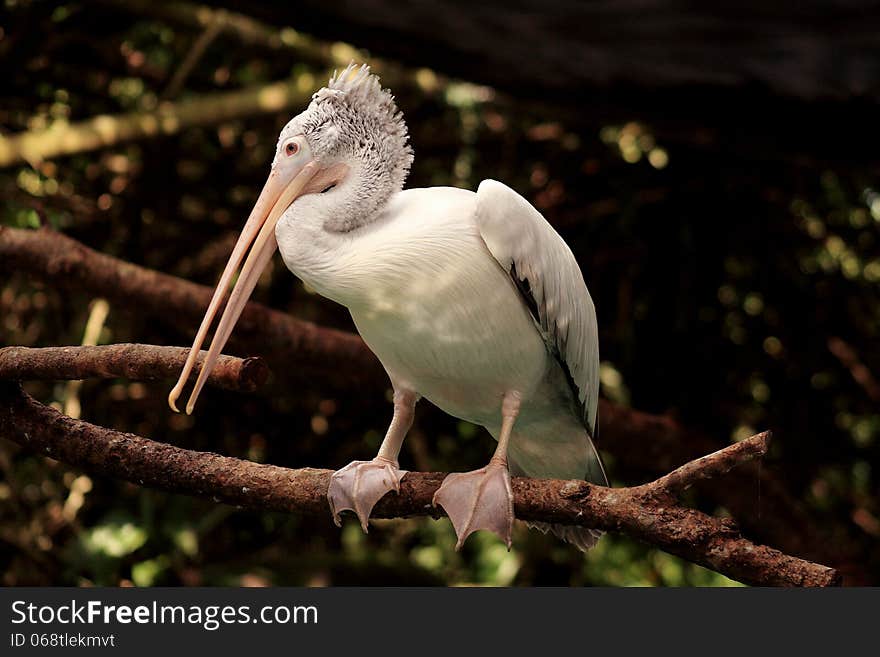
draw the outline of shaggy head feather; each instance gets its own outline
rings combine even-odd
[[[413,151],[409,144],[407,127],[390,91],[382,88],[379,80],[366,65],[351,65],[331,78],[328,85],[315,93],[308,108],[289,122],[281,132],[278,149],[289,138],[300,134],[304,135],[315,159],[323,165],[344,161],[352,167],[351,186],[347,191],[346,207],[337,211],[327,228],[345,233],[363,224],[385,204],[391,196],[401,190],[413,159]]]

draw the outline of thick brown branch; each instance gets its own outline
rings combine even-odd
[[[189,350],[184,348],[136,344],[116,344],[101,346],[77,346],[40,348],[12,347],[0,348],[0,379],[13,380],[75,380],[89,378],[126,378],[136,380],[175,379],[181,371]],[[266,382],[270,370],[263,360],[255,357],[243,359],[221,355],[208,379],[208,384],[231,390],[253,391]],[[202,351],[199,363],[207,353]]]
[[[35,231],[0,227],[0,269],[11,272],[22,271],[60,287],[87,290],[91,295],[103,297],[126,308],[168,321],[189,333],[198,325],[212,295],[211,288],[196,284],[99,253],[61,234],[46,228]],[[275,368],[293,372],[303,369],[332,372],[341,385],[380,380],[381,367],[359,336],[318,326],[252,302],[247,305],[233,336],[233,344],[260,345],[260,352],[270,354],[277,363],[295,363],[295,367]]]
[[[46,228],[35,231],[0,227],[0,270],[25,273],[59,287],[84,291],[107,298],[119,306],[168,321],[189,334],[196,329],[211,296],[212,289],[128,263],[95,251],[70,238]],[[252,302],[248,304],[232,338],[233,347],[264,355],[274,364],[296,363],[296,367],[274,367],[277,376],[293,380],[304,371],[326,383],[350,389],[353,384],[386,385],[386,379],[378,363],[358,335],[316,326]],[[856,569],[862,561],[858,548],[846,546],[847,530],[843,526],[819,528],[768,467],[760,469],[747,465],[733,471],[722,480],[708,480],[697,486],[728,509],[751,534],[794,554],[854,565]],[[600,400],[601,446],[627,467],[660,475],[696,457],[716,449],[718,444],[707,436],[685,429],[672,418],[645,413]],[[835,554],[827,555],[825,533],[837,535]],[[756,491],[760,490],[760,508]]]
[[[244,507],[329,516],[326,495],[331,471],[306,468],[293,470],[183,449],[72,419],[29,398],[16,383],[0,382],[0,435],[30,449],[96,473],[168,491],[206,497]],[[756,545],[741,536],[731,523],[677,505],[661,481],[634,488],[613,489],[594,486],[587,482],[514,478],[515,513],[519,519],[572,524],[624,533],[745,583],[778,586],[828,586],[840,584],[840,577],[834,569],[792,557],[768,547]],[[389,518],[439,514],[430,502],[444,475],[439,473],[410,473],[403,479],[400,494],[386,496],[375,509],[373,516]],[[739,458],[752,458],[766,447],[767,435],[760,435],[708,457],[679,474],[680,481],[702,477],[706,472],[723,471]],[[740,446],[755,443],[750,450]]]

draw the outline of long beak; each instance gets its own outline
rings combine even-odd
[[[275,226],[282,215],[315,176],[318,170],[316,163],[310,162],[286,185],[275,170],[271,173],[245,225],[215,290],[178,381],[169,394],[168,401],[171,408],[178,413],[176,403],[192,371],[207,333],[225,297],[231,281],[249,247],[253,245],[243,266],[228,303],[218,325],[199,376],[186,406],[186,413],[191,414],[198,396],[220,353],[230,335],[262,273],[276,249]]]

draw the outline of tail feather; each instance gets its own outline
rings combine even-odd
[[[530,528],[537,529],[545,534],[549,532],[568,543],[573,545],[583,552],[586,552],[593,548],[604,533],[601,531],[588,528],[537,522],[525,522]]]
[[[514,431],[510,454],[510,470],[512,475],[548,478],[580,478],[604,486],[608,486],[608,480],[599,454],[585,429],[580,426],[574,433],[563,432],[555,433],[548,431],[544,436],[568,437],[568,441],[563,440],[554,444],[538,443],[531,449],[529,438]],[[553,535],[573,545],[585,553],[595,545],[604,532],[585,527],[536,522],[526,522],[528,526]],[[587,449],[583,450],[585,441]]]

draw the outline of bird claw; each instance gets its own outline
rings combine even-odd
[[[504,540],[509,550],[511,546],[511,535],[514,516],[512,491],[509,472],[506,464],[492,461],[486,467],[467,473],[454,473],[447,476],[433,498],[432,504],[442,506],[452,523],[458,537],[456,548],[458,550],[470,534],[481,529],[492,531]]]
[[[365,533],[368,532],[368,520],[373,507],[386,493],[392,490],[399,492],[401,480],[408,472],[400,470],[395,462],[377,457],[371,461],[355,461],[332,474],[328,491],[328,500],[334,522],[337,526],[341,526],[340,512],[347,510],[355,512]]]

